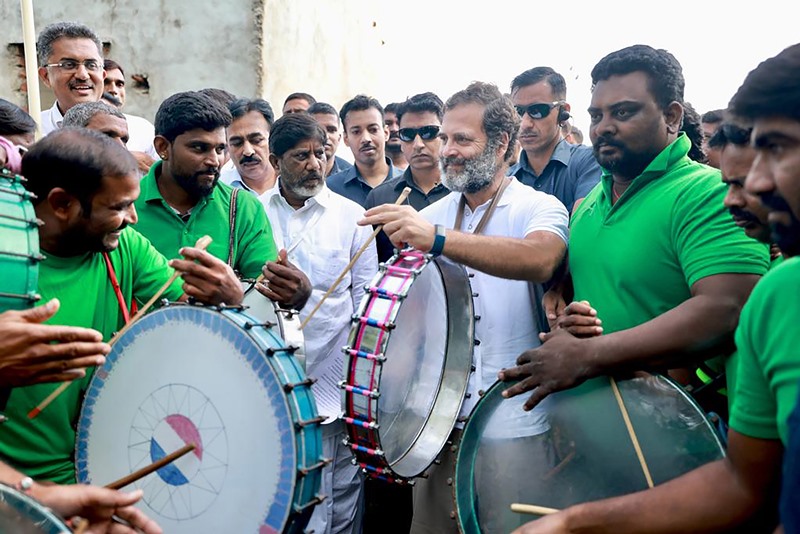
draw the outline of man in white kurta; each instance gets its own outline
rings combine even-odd
[[[356,225],[363,215],[363,207],[331,191],[325,185],[325,133],[312,117],[304,114],[289,114],[276,121],[270,133],[270,160],[279,177],[275,186],[260,197],[272,225],[274,238],[279,249],[285,249],[289,260],[307,275],[312,285],[312,295],[299,315],[303,322],[371,234],[370,229]],[[308,529],[320,534],[360,532],[362,480],[358,467],[351,464],[352,452],[342,442],[345,436],[344,424],[335,418],[341,413],[341,393],[338,383],[342,378],[344,357],[341,348],[346,345],[352,316],[364,293],[364,288],[377,272],[377,253],[374,244],[369,246],[303,329],[305,345],[307,375],[318,380],[313,389],[319,413],[329,418],[323,426],[323,455],[334,460],[323,472],[322,492],[329,497],[315,509]]]

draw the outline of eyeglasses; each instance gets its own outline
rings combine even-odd
[[[103,68],[101,63],[96,60],[90,60],[92,59],[81,62],[73,60],[65,60],[59,63],[46,64],[45,67],[58,67],[67,72],[72,72],[77,71],[79,65],[83,65],[87,71],[97,71]]]
[[[524,118],[525,112],[529,115],[531,119],[542,119],[548,116],[554,107],[564,105],[566,101],[558,101],[550,103],[537,103],[526,106],[515,106],[520,118]]]
[[[440,126],[432,125],[416,128],[401,128],[398,133],[401,140],[405,142],[413,142],[418,134],[424,142],[425,141],[433,139],[437,136],[440,130]]]

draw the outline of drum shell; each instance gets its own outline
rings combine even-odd
[[[297,358],[304,370],[306,365],[304,336],[300,326],[301,322],[298,311],[285,309],[277,303],[262,295],[255,288],[256,281],[247,279],[242,281],[244,296],[242,304],[246,309],[248,314],[264,323],[275,323],[279,329],[281,337],[287,346],[298,347],[294,352],[294,357]]]
[[[0,484],[0,532],[19,534],[60,534],[72,532],[62,520],[52,511],[34,499],[4,484]]]
[[[447,317],[446,347],[440,382],[430,411],[424,425],[411,437],[412,445],[399,455],[387,457],[384,444],[395,442],[394,436],[386,431],[379,418],[380,395],[384,395],[383,364],[380,358],[385,357],[388,364],[393,356],[386,351],[393,337],[401,334],[373,323],[377,321],[396,322],[401,311],[402,298],[391,303],[387,318],[382,310],[377,314],[371,312],[373,303],[381,296],[368,289],[354,318],[348,345],[344,350],[346,355],[346,375],[343,385],[344,420],[347,427],[350,445],[356,456],[356,460],[367,475],[391,481],[404,482],[422,474],[433,462],[444,447],[450,434],[456,423],[466,392],[472,368],[474,329],[474,315],[471,292],[467,275],[463,267],[444,258],[427,257],[417,270],[432,269],[441,278],[446,299]],[[385,265],[370,285],[376,288],[382,287],[382,281],[390,275]],[[378,397],[360,394],[365,389],[378,393]],[[389,266],[399,263],[397,255],[385,264]],[[403,290],[405,296],[414,289],[413,282]],[[372,426],[364,421],[377,422]],[[379,356],[374,359],[366,354]]]
[[[0,178],[0,237],[0,271],[3,275],[0,285],[0,312],[12,309],[20,310],[32,307],[39,298],[36,292],[38,281],[38,264],[42,258],[39,247],[38,222],[31,201],[32,195],[25,190],[20,177],[3,174]]]
[[[519,410],[527,396],[504,400],[500,394],[514,383],[498,382],[484,395],[471,414],[458,447],[453,489],[460,531],[468,534],[508,532],[532,519],[509,511],[512,501],[558,509],[576,504],[635,492],[648,487],[608,378],[602,377],[588,381],[577,388],[550,395],[550,428],[546,437],[548,457],[526,442],[524,462],[531,470],[520,464],[521,454],[507,438],[507,445],[491,436],[493,414],[502,409],[502,403],[514,403]],[[707,463],[724,457],[724,450],[717,433],[701,409],[681,387],[665,377],[654,375],[618,381],[618,386],[654,483],[658,485]],[[502,485],[494,477],[503,479]]]

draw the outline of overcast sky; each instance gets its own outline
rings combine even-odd
[[[531,67],[544,65],[551,66],[565,76],[576,125],[587,134],[591,68],[606,54],[629,45],[641,43],[669,50],[681,62],[686,80],[686,98],[700,113],[725,106],[748,72],[761,61],[800,41],[800,28],[797,24],[798,6],[792,2],[762,1],[742,3],[701,0],[674,0],[662,2],[584,0],[551,2],[492,0],[483,3],[449,0],[404,0],[382,3],[383,11],[377,30],[384,43],[387,73],[377,94],[383,104],[431,89],[444,99],[473,80],[494,82],[506,93],[514,76]]]

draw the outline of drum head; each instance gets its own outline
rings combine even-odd
[[[292,510],[298,459],[292,413],[281,383],[265,354],[267,349],[283,347],[280,337],[262,328],[263,337],[250,336],[229,317],[237,312],[190,306],[169,306],[141,318],[114,346],[103,368],[98,370],[90,383],[79,421],[76,457],[78,481],[105,485],[143,467],[191,442],[198,448],[133,485],[146,493],[138,505],[169,533],[232,532],[281,532]]]
[[[502,423],[520,411],[527,394],[506,400],[500,395],[511,383],[496,383],[477,405],[465,428],[457,458],[455,495],[459,523],[465,533],[508,533],[535,517],[510,512],[510,503],[522,503],[560,509],[579,503],[632,493],[648,487],[608,378],[603,377],[588,381],[577,388],[551,395],[545,411],[548,426],[543,430],[539,425],[536,432],[509,432]],[[654,483],[658,485],[707,463],[724,457],[724,452],[718,436],[702,411],[683,389],[662,376],[648,376],[619,381],[618,385]]]
[[[0,241],[0,270],[3,274],[0,284],[0,312],[12,309],[26,309],[32,307],[39,298],[36,293],[38,281],[38,262],[41,258],[39,251],[38,228],[34,210],[29,200],[30,195],[24,188],[18,178],[3,174],[0,178],[0,233],[3,237]]]
[[[73,532],[54,513],[32,498],[5,485],[0,484],[0,532],[18,534],[59,534]]]

